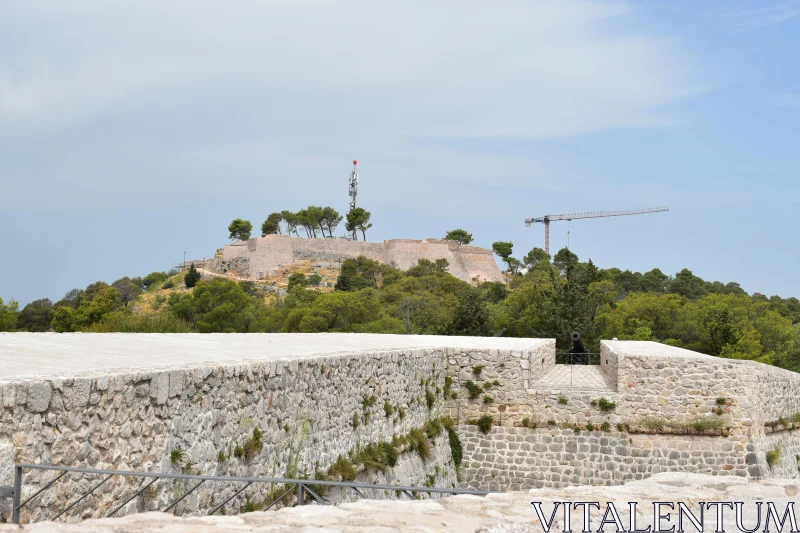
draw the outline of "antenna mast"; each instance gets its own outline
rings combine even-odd
[[[358,184],[357,160],[353,160],[353,169],[350,174],[349,184],[350,208],[351,213],[356,207],[356,203]],[[357,236],[355,228],[353,230],[353,239],[355,240]]]

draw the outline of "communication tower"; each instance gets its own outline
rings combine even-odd
[[[350,213],[356,208],[356,203],[358,184],[357,160],[353,160],[353,169],[350,174],[349,185],[350,207]],[[352,236],[355,241],[357,237],[355,228],[354,227]]]

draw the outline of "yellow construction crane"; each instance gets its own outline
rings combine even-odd
[[[568,214],[552,215],[546,215],[543,217],[525,219],[525,223],[528,228],[533,223],[543,223],[545,230],[545,251],[549,256],[549,226],[550,222],[567,220],[567,221],[580,219],[630,215],[635,215],[669,211],[668,207],[657,207],[644,209],[621,211],[611,211],[589,212]]]

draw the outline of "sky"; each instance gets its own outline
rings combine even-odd
[[[397,2],[298,0],[187,1],[7,0],[0,7],[0,297],[25,304],[37,298],[59,299],[70,289],[169,268],[187,258],[207,258],[229,241],[226,227],[234,217],[252,220],[256,232],[270,212],[323,204],[347,211],[350,161],[359,160],[359,205],[373,213],[367,240],[441,237],[452,228],[468,229],[479,247],[512,240],[517,258],[543,243],[543,226],[524,227],[524,219],[549,214],[669,206],[668,213],[552,223],[551,253],[565,246],[599,266],[644,271],[657,267],[671,275],[686,267],[704,279],[739,282],[746,291],[800,297],[800,182],[800,1],[702,1],[454,0]]]

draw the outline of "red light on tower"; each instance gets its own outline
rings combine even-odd
[[[353,164],[356,165],[357,165],[357,160],[353,160]]]

